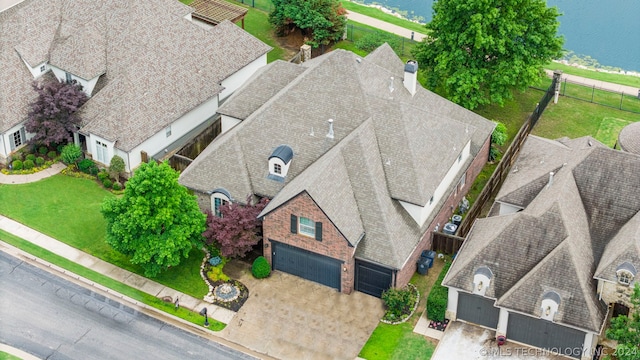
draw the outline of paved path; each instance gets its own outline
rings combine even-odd
[[[607,90],[619,93],[622,93],[634,96],[638,96],[640,88],[638,88],[612,83],[587,78],[563,73],[561,77],[563,81],[566,79],[571,82],[579,83],[589,87],[595,87],[596,89],[600,89]],[[549,77],[553,77],[553,70],[545,70],[545,71]]]
[[[37,181],[57,174],[65,168],[65,165],[61,163],[54,163],[51,167],[33,174],[21,175],[7,175],[0,172],[0,184],[23,184]]]
[[[221,322],[228,324],[235,315],[234,311],[219,307],[184,294],[141,276],[120,268],[79,250],[6,217],[0,214],[0,229],[15,235],[64,258],[109,277],[115,280],[159,298],[169,297],[173,300],[179,297],[179,305],[197,312],[207,306],[209,317]]]
[[[425,34],[417,33],[402,27],[354,12],[348,10],[347,14],[347,18],[350,20],[374,27],[382,30],[402,36],[411,39],[413,34],[413,39],[417,41],[423,41],[421,40],[427,36]]]

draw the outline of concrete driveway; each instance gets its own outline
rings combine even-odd
[[[566,360],[571,358],[559,355],[551,354],[544,350],[530,347],[520,344],[507,341],[505,345],[498,347],[495,340],[495,331],[490,331],[481,327],[457,321],[455,321],[449,324],[432,357],[431,360],[449,360],[453,359],[466,360],[501,360],[505,359],[520,360]]]
[[[345,359],[354,360],[377,325],[384,312],[383,304],[380,299],[358,292],[348,295],[342,294],[331,288],[278,271],[273,272],[269,278],[260,280],[254,279],[247,264],[236,261],[225,265],[225,273],[232,278],[240,280],[248,287],[250,293],[249,298],[234,318],[220,334],[224,338],[238,343],[252,350],[280,359]]]

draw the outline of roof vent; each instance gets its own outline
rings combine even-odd
[[[327,134],[326,137],[330,139],[334,139],[333,119],[329,119],[328,121],[329,125],[329,129]]]
[[[547,187],[548,188],[552,185],[554,176],[555,175],[554,172],[550,172],[549,174],[549,178],[548,182]]]

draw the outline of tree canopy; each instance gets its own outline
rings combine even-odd
[[[303,35],[308,39],[307,43],[314,47],[322,45],[327,45],[340,40],[344,33],[347,20],[345,15],[346,11],[341,5],[339,0],[272,0],[274,7],[273,11],[269,15],[269,21],[275,28],[278,35],[281,36],[286,35],[297,28],[301,30]]]
[[[88,99],[87,95],[82,90],[80,85],[73,83],[63,83],[56,81],[39,82],[35,81],[32,86],[38,95],[35,101],[30,104],[30,108],[25,126],[26,131],[34,134],[30,141],[36,144],[43,144],[48,146],[65,142],[71,142],[73,139],[72,134],[81,123],[81,119],[77,113],[79,109]]]
[[[259,202],[255,204],[250,203],[252,198],[248,197],[246,206],[230,203],[223,205],[219,208],[221,216],[220,217],[213,215],[211,211],[207,211],[207,230],[202,234],[206,239],[207,244],[214,245],[219,247],[221,255],[228,257],[243,257],[250,251],[252,247],[258,243],[261,238],[258,234],[260,228],[261,222],[257,217],[267,204],[268,200],[264,198]]]
[[[630,300],[632,305],[629,316],[618,316],[611,319],[610,327],[606,331],[607,338],[619,341],[615,351],[615,355],[618,360],[637,360],[640,356],[640,285],[635,284]]]
[[[449,99],[469,109],[491,103],[503,104],[505,100],[510,99],[512,88],[523,90],[528,86],[536,82],[542,75],[542,66],[561,56],[564,39],[557,35],[559,13],[555,7],[547,8],[545,0],[439,0],[433,3],[433,20],[426,26],[430,35],[415,47],[413,53],[421,68],[425,69],[429,88],[443,90]]]
[[[192,248],[202,245],[202,233],[205,229],[205,215],[200,211],[195,196],[189,194],[187,189],[178,183],[178,173],[165,162],[161,164],[152,162],[141,164],[129,181],[121,198],[109,197],[104,200],[101,210],[107,222],[107,243],[120,252],[131,257],[131,263],[140,265],[144,270],[146,276],[153,277],[169,267],[178,265],[182,259],[187,258]]]

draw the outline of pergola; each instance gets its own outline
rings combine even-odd
[[[244,17],[249,10],[240,6],[229,3],[223,0],[195,0],[189,5],[195,9],[195,11],[192,15],[192,17],[215,26],[224,20],[228,20],[234,23],[240,20],[242,21],[241,27],[244,29]]]

